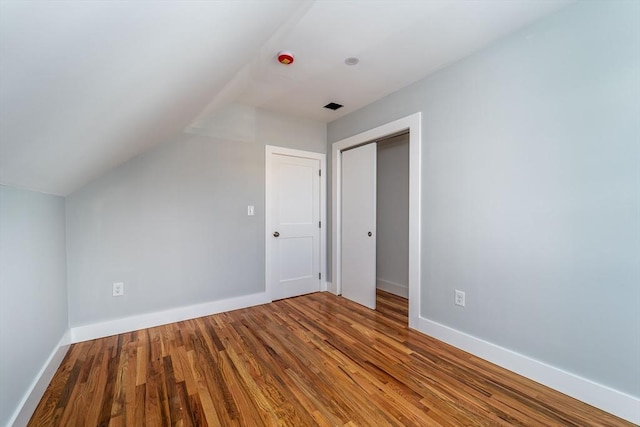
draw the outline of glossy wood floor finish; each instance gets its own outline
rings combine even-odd
[[[30,422],[31,426],[254,426],[270,425],[307,426],[376,426],[399,425],[445,426],[474,425],[576,426],[605,425],[616,426],[631,425],[615,417],[407,328],[407,301],[381,291],[378,296],[378,311],[372,311],[329,293],[317,293],[260,306],[76,344],[71,347]]]

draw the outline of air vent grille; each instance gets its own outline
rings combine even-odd
[[[324,108],[331,109],[329,110],[334,110],[334,111],[338,109],[343,107],[343,105],[332,102],[324,106]]]

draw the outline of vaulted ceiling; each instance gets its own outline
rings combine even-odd
[[[215,115],[217,111],[232,102],[327,122],[355,110],[417,80],[566,5],[570,0],[236,0],[97,1],[1,0],[0,5],[0,183],[64,196],[100,175],[140,153]],[[285,67],[274,60],[278,50],[290,50],[297,56],[294,64]],[[332,100],[346,106],[334,112],[321,107]],[[347,57],[358,57],[360,62],[352,67],[343,63]]]

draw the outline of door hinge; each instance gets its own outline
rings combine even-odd
[[[321,170],[319,170],[319,176],[321,176]]]
[[[319,221],[319,228],[321,228],[321,221]]]
[[[321,273],[318,273],[318,277],[320,281],[321,279]]]

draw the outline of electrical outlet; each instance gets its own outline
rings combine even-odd
[[[247,214],[249,216],[253,216],[254,214],[254,206],[252,205],[248,205]]]
[[[454,301],[455,305],[461,306],[464,307],[465,305],[465,292],[457,290],[455,290],[455,294]]]
[[[122,282],[116,282],[118,283],[113,283],[113,296],[115,297],[124,295],[124,283]]]

